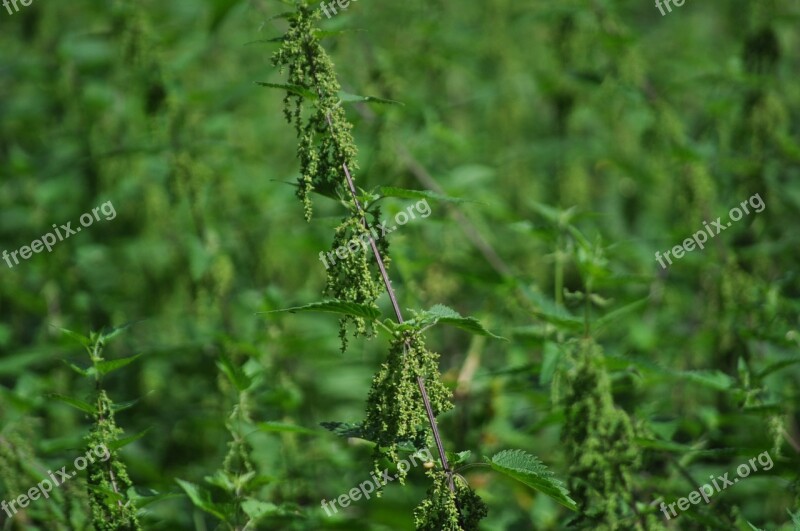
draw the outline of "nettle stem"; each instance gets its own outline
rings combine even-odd
[[[380,271],[383,282],[392,304],[398,324],[404,324],[404,319],[397,298],[380,252],[370,230],[365,211],[359,202],[356,188],[347,164],[343,162],[342,167],[347,181],[349,190],[358,213],[361,217],[362,225],[367,233],[372,251]],[[424,380],[421,376],[417,376],[417,384],[423,401],[427,416],[443,468],[447,475],[450,492],[455,492],[453,473],[449,465],[439,431],[437,422],[430,403]],[[308,41],[306,41],[306,53],[309,58],[312,78],[318,83],[316,88],[320,101],[323,101],[323,94],[319,85]],[[340,150],[335,132],[335,128],[332,122],[330,111],[327,111],[325,116],[334,144]],[[405,341],[404,355],[410,347],[409,342]]]
[[[403,324],[404,320],[393,288],[380,253],[370,231],[365,212],[358,200],[354,183],[346,164],[342,165],[346,176],[350,192],[357,209],[362,218],[362,223],[368,235],[373,254],[379,267],[384,284],[392,304],[398,323]],[[453,474],[448,462],[435,417],[432,409],[423,378],[418,375],[417,383],[425,408],[443,468],[448,477],[450,492],[455,492]],[[329,112],[326,116],[332,135],[333,129]],[[404,354],[410,346],[406,340]]]

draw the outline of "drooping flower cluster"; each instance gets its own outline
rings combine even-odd
[[[86,440],[86,449],[93,451],[100,447],[105,447],[109,453],[109,459],[90,461],[87,467],[88,476],[87,481],[89,500],[95,531],[142,531],[136,515],[136,508],[132,501],[128,499],[127,493],[132,485],[125,466],[112,448],[122,431],[115,423],[112,404],[105,391],[101,390],[98,395],[94,417],[94,425]]]
[[[374,435],[376,444],[374,452],[375,470],[379,473],[381,459],[388,459],[392,462],[398,462],[398,444],[408,442],[416,449],[425,448],[433,444],[426,411],[416,378],[424,379],[432,411],[435,416],[452,408],[451,391],[442,383],[438,365],[439,355],[427,350],[420,334],[415,331],[406,331],[395,338],[390,347],[388,358],[374,378],[367,402],[367,413],[364,426],[365,431]],[[402,483],[407,471],[398,470],[399,478]]]
[[[657,529],[649,519],[638,521],[632,513],[633,495],[632,473],[641,465],[641,454],[634,442],[634,430],[627,414],[614,405],[609,377],[602,365],[602,349],[591,339],[582,339],[576,346],[573,369],[566,375],[564,404],[565,408],[565,421],[562,437],[570,466],[570,495],[577,501],[582,513],[577,528],[612,530],[625,528],[634,530]]]
[[[303,203],[305,217],[309,221],[312,215],[311,191],[341,199],[348,206],[348,212],[336,230],[332,250],[345,249],[369,230],[364,227],[364,217],[353,199],[345,171],[345,165],[352,176],[358,167],[356,160],[357,150],[351,133],[352,125],[348,122],[339,100],[340,87],[335,74],[333,65],[317,38],[315,24],[320,14],[301,2],[297,11],[289,17],[289,28],[284,37],[280,48],[273,57],[273,64],[283,71],[288,70],[288,89],[284,101],[284,112],[287,120],[295,126],[299,142],[297,153],[301,168],[297,194]],[[325,293],[338,300],[371,306],[381,293],[380,273],[369,248],[356,252],[346,251],[344,258],[329,252]],[[343,351],[347,345],[346,335],[350,324],[354,326],[354,335],[370,335],[363,317],[348,316],[340,320],[340,333]],[[376,240],[384,265],[388,264],[388,242],[382,238]],[[379,225],[380,211],[376,209],[367,215],[371,227]],[[311,104],[308,109],[303,106],[307,103]]]
[[[469,486],[461,476],[454,476],[455,491],[450,491],[448,476],[444,471],[431,471],[427,474],[433,479],[433,483],[427,492],[427,496],[414,511],[415,526],[418,531],[471,531],[479,529],[479,521],[488,514],[488,509],[482,500]]]

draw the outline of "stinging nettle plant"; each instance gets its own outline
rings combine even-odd
[[[85,439],[86,450],[90,451],[99,447],[108,448],[109,458],[104,461],[90,461],[87,466],[87,488],[92,523],[96,531],[141,531],[138,515],[138,509],[135,503],[137,498],[142,498],[135,493],[125,465],[119,456],[118,449],[143,437],[147,431],[122,439],[123,430],[117,426],[114,413],[132,406],[135,401],[121,404],[113,403],[102,384],[103,377],[136,361],[141,355],[111,360],[104,358],[103,351],[108,342],[120,334],[126,327],[120,327],[107,332],[93,332],[87,337],[69,330],[62,330],[66,335],[83,345],[90,358],[91,365],[85,368],[68,362],[69,367],[78,374],[94,382],[94,398],[91,403],[75,398],[55,394],[51,396],[87,413],[92,418],[92,427]],[[145,503],[155,501],[155,497]]]
[[[442,382],[438,364],[439,356],[426,347],[423,332],[435,324],[449,324],[473,333],[503,339],[487,331],[475,318],[465,317],[442,305],[415,312],[410,320],[404,319],[387,272],[389,261],[387,239],[374,240],[371,231],[380,224],[381,213],[375,202],[384,197],[448,199],[425,191],[380,188],[379,193],[356,189],[353,173],[357,168],[355,143],[341,101],[390,102],[379,98],[356,96],[342,93],[331,61],[320,42],[321,35],[316,26],[320,14],[302,1],[297,3],[295,11],[273,17],[287,19],[289,26],[273,59],[273,64],[288,75],[287,83],[257,83],[263,86],[285,90],[284,111],[287,121],[294,126],[298,139],[297,153],[301,172],[296,193],[302,202],[306,220],[310,221],[313,213],[311,194],[315,193],[336,199],[346,208],[346,214],[335,232],[332,250],[362,235],[373,253],[351,253],[328,269],[324,294],[332,298],[324,301],[278,311],[335,313],[339,315],[342,350],[346,350],[348,329],[354,327],[353,335],[373,337],[378,329],[390,336],[389,355],[374,378],[367,400],[366,420],[356,425],[336,422],[322,424],[327,428],[341,435],[366,439],[374,443],[374,465],[377,472],[385,459],[397,466],[400,452],[414,452],[436,445],[440,463],[426,472],[432,481],[425,500],[415,510],[416,527],[420,530],[475,530],[488,508],[455,469],[469,458],[469,452],[447,455],[437,425],[437,416],[453,408],[450,391]],[[540,491],[573,510],[577,508],[566,490],[536,457],[519,450],[501,452],[482,464]],[[375,301],[385,288],[396,318],[382,320]],[[398,477],[403,484],[407,471],[398,466]]]

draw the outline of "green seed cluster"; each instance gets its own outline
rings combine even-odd
[[[478,531],[480,520],[488,514],[487,508],[481,499],[460,476],[455,476],[455,492],[450,491],[447,473],[441,470],[428,472],[434,483],[427,491],[427,496],[414,511],[415,523],[417,531]]]
[[[365,243],[367,232],[360,217],[348,216],[343,219],[341,224],[336,228],[332,248],[337,249],[350,247],[345,254],[345,258],[335,257],[335,261],[329,265],[324,293],[338,300],[376,307],[375,300],[382,294],[384,287],[381,280],[381,275],[370,247],[363,248],[359,241],[363,234]],[[347,348],[347,327],[352,324],[354,328],[354,336],[361,335],[371,337],[375,332],[368,330],[366,321],[360,317],[348,315],[340,319],[340,336],[343,353]],[[374,239],[385,266],[389,264],[387,239]],[[376,209],[368,215],[372,218],[371,227],[379,224],[380,210]],[[355,252],[351,252],[356,243]]]
[[[301,164],[298,195],[304,205],[304,211],[307,221],[312,217],[312,207],[309,195],[313,189],[329,194],[339,191],[341,196],[346,197],[350,193],[344,185],[345,180],[343,165],[346,164],[351,173],[357,169],[356,159],[357,151],[351,132],[352,127],[339,103],[340,86],[335,75],[333,64],[318,41],[315,24],[320,14],[301,1],[297,11],[289,19],[290,24],[280,48],[274,55],[272,60],[274,65],[280,67],[281,73],[288,69],[288,83],[295,88],[295,92],[288,92],[284,99],[284,111],[287,121],[295,126],[299,142],[297,153]],[[305,112],[304,103],[308,98],[314,102],[312,108]],[[328,123],[330,117],[332,128]]]
[[[374,378],[368,397],[365,425],[365,431],[375,434],[375,471],[380,472],[381,459],[388,459],[395,464],[398,460],[398,443],[409,442],[417,449],[430,447],[433,443],[428,426],[428,419],[417,381],[418,377],[423,377],[434,416],[453,408],[450,390],[442,383],[438,365],[439,355],[427,350],[419,333],[415,331],[408,331],[395,338],[390,347],[388,358]],[[402,484],[406,475],[405,471],[399,470],[398,475]]]
[[[583,339],[577,346],[577,353],[574,357],[574,366],[566,376],[564,401],[565,409],[565,422],[562,437],[570,466],[570,493],[583,511],[576,528],[606,530],[629,529],[635,530],[658,529],[657,525],[649,520],[635,521],[630,508],[634,502],[633,496],[632,473],[641,465],[641,455],[634,443],[634,430],[627,414],[614,406],[609,377],[602,365],[602,349],[591,339]]]
[[[352,126],[347,120],[338,97],[340,89],[332,63],[317,39],[315,23],[320,14],[301,1],[297,11],[289,17],[289,28],[283,39],[281,48],[273,55],[273,64],[280,67],[282,73],[288,69],[288,82],[291,87],[284,99],[284,112],[288,122],[295,126],[299,142],[297,152],[301,167],[297,196],[303,201],[305,218],[309,221],[313,212],[309,193],[315,190],[322,194],[340,198],[348,208],[348,213],[336,230],[331,250],[345,248],[356,238],[365,233],[362,214],[352,198],[344,169],[345,164],[352,175],[358,167],[356,160],[357,150],[351,132]],[[348,251],[343,259],[336,255],[329,261],[325,293],[338,300],[372,306],[382,291],[379,270],[370,249],[360,249],[355,252]],[[350,324],[354,329],[354,336],[372,336],[363,317],[347,316],[340,320],[340,335],[343,352],[347,346],[347,334]],[[388,241],[383,238],[376,238],[384,265],[388,265]],[[380,209],[371,209],[368,215],[370,226],[378,226],[380,218]],[[313,102],[309,109],[303,108],[307,100]]]
[[[106,461],[96,460],[87,465],[89,503],[92,514],[92,521],[96,531],[142,531],[136,515],[136,508],[126,495],[132,485],[125,466],[112,447],[113,443],[117,441],[122,432],[115,423],[111,401],[104,390],[99,390],[93,428],[86,438],[87,451],[103,445],[109,450],[110,456]]]

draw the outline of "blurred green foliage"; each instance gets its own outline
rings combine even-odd
[[[402,101],[404,106],[344,102],[359,152],[360,186],[429,189],[470,202],[431,201],[433,215],[392,234],[392,275],[402,308],[429,308],[442,302],[511,341],[491,341],[442,326],[427,333],[457,407],[439,419],[447,448],[487,455],[517,447],[536,455],[563,481],[571,466],[561,441],[569,340],[589,333],[602,347],[615,403],[635,424],[644,461],[631,480],[636,512],[658,512],[656,500],[671,502],[767,449],[776,464],[663,525],[681,529],[797,529],[800,489],[800,303],[798,215],[800,211],[800,8],[793,0],[691,2],[663,17],[654,5],[631,0],[487,1],[412,0],[380,4],[358,1],[322,25],[334,34],[324,42],[345,92]],[[115,415],[126,436],[148,432],[119,451],[138,496],[166,495],[139,511],[144,529],[215,529],[220,521],[190,498],[199,484],[221,505],[237,490],[228,481],[254,467],[235,521],[260,520],[259,529],[409,529],[430,481],[413,469],[404,487],[389,485],[381,499],[362,500],[328,518],[319,505],[369,478],[372,448],[357,438],[339,438],[319,426],[325,421],[361,422],[372,376],[389,353],[386,339],[354,340],[348,353],[341,355],[335,317],[257,313],[319,301],[326,274],[317,254],[329,250],[340,205],[320,197],[310,224],[294,196],[299,165],[279,94],[255,84],[282,82],[269,60],[285,24],[271,18],[288,7],[268,0],[36,2],[12,15],[0,8],[0,250],[13,251],[108,200],[118,214],[11,268],[0,262],[0,497],[9,500],[80,455],[91,419],[51,394],[91,400],[93,391],[67,364],[86,366],[85,352],[59,330],[92,331],[133,322],[104,352],[109,359],[143,356],[103,381],[116,402],[139,401]],[[572,514],[552,499],[469,464],[463,475],[489,506],[486,530],[564,529]],[[78,478],[9,520],[0,512],[1,529],[86,529],[87,494]],[[653,259],[757,192],[766,205],[665,269]],[[405,208],[411,199],[389,198],[381,202],[385,218]],[[386,296],[378,304],[389,315]]]

